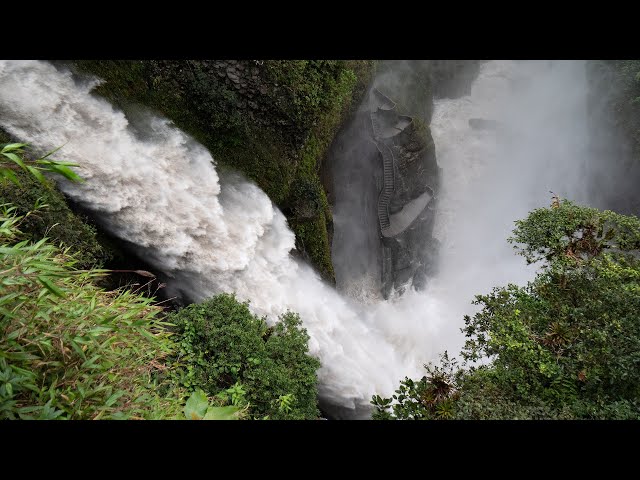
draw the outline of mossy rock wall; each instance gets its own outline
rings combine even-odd
[[[238,169],[263,189],[286,216],[296,235],[297,250],[314,265],[326,280],[334,282],[334,275],[330,254],[331,212],[318,174],[325,153],[341,123],[361,97],[372,77],[374,66],[372,61],[292,60],[198,60],[168,61],[149,60],[145,61],[78,61],[73,64],[78,71],[95,75],[106,81],[95,90],[126,111],[136,103],[145,105],[165,116],[208,148],[217,162]]]

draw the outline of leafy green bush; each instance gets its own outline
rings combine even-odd
[[[278,91],[282,94],[282,98],[274,98],[274,104],[286,118],[290,118],[299,129],[310,129],[320,116],[334,114],[333,109],[340,110],[343,104],[351,94],[357,82],[357,78],[349,63],[338,60],[273,60],[266,63],[266,72],[274,84],[280,87]]]
[[[164,359],[175,350],[164,323],[157,318],[161,308],[150,305],[152,300],[127,291],[106,292],[91,283],[105,271],[74,269],[78,259],[67,250],[61,250],[43,239],[34,244],[24,241],[15,243],[18,225],[25,218],[16,214],[14,208],[3,204],[0,208],[0,349],[0,419],[13,418],[63,419],[178,418],[181,409],[180,390],[168,391],[169,385],[161,373],[168,369]]]
[[[308,336],[297,314],[286,313],[275,326],[269,328],[264,320],[250,313],[247,305],[239,302],[231,295],[221,294],[205,302],[188,306],[169,317],[169,321],[175,325],[180,336],[178,360],[186,365],[186,372],[181,382],[189,389],[200,388],[210,396],[228,396],[234,405],[241,404],[244,399],[249,403],[248,414],[253,418],[290,419],[313,419],[318,417],[316,371],[320,365],[319,361],[308,355]]]
[[[422,420],[449,419],[453,417],[454,402],[459,396],[459,390],[457,382],[457,361],[449,359],[446,351],[441,358],[441,367],[430,364],[424,366],[428,373],[417,382],[407,377],[402,381],[398,389],[391,398],[383,398],[378,395],[374,395],[371,402],[375,408],[372,418],[376,420],[403,419]]]
[[[201,389],[196,389],[185,403],[184,414],[186,419],[191,420],[237,420],[242,418],[246,409],[244,410],[235,405],[220,406],[210,405],[207,396]]]
[[[455,385],[441,399],[451,403],[452,416],[459,418],[523,418],[640,419],[640,218],[584,207],[556,199],[552,207],[531,212],[527,219],[518,221],[511,241],[528,262],[544,261],[536,278],[526,287],[511,285],[493,290],[490,294],[477,296],[475,303],[484,307],[473,318],[466,316],[464,332],[468,338],[461,355],[470,367],[465,370],[453,369],[448,372],[449,385]],[[419,393],[436,387],[435,376],[426,376],[412,392],[414,382],[405,380],[394,398],[400,405],[391,406],[392,400],[374,397],[377,418],[431,418],[431,403]],[[473,366],[479,359],[491,359],[489,365]]]

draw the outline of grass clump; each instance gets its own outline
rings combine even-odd
[[[178,390],[168,388],[168,377],[162,374],[168,368],[164,361],[174,348],[170,335],[159,316],[160,308],[152,305],[152,300],[128,291],[108,292],[96,287],[92,282],[106,272],[99,270],[78,270],[76,256],[53,245],[45,238],[35,243],[25,240],[15,243],[19,225],[26,218],[16,214],[16,207],[0,205],[0,363],[0,419],[119,419],[174,418],[180,414],[182,402]]]

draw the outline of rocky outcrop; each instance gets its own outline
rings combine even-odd
[[[378,199],[378,220],[382,245],[381,274],[381,288],[384,298],[388,297],[392,289],[401,290],[410,282],[419,288],[424,286],[436,243],[431,240],[434,216],[433,212],[439,175],[434,155],[429,155],[424,140],[416,130],[413,118],[399,113],[396,103],[375,87],[369,92],[369,116],[371,120],[371,135],[379,153],[379,162],[382,167],[382,185]]]
[[[478,60],[429,60],[429,67],[433,88],[433,94],[434,98],[457,98],[470,94],[471,85],[479,73],[479,69],[482,61]]]
[[[360,264],[353,272],[371,272],[366,265],[389,265],[398,279],[424,266],[427,253],[415,250],[425,243],[424,238],[412,239],[411,235],[430,235],[429,229],[417,226],[429,224],[427,216],[437,197],[438,172],[433,143],[428,129],[435,96],[462,94],[468,89],[479,62],[443,61],[378,61],[375,88],[396,107],[388,113],[396,119],[377,134],[378,143],[372,142],[368,97],[357,112],[352,107],[369,91],[373,62],[360,61],[152,60],[148,61],[82,61],[73,63],[77,69],[95,74],[106,80],[95,91],[130,113],[136,104],[142,104],[161,113],[206,146],[219,164],[236,168],[258,184],[283,211],[296,235],[297,252],[315,266],[326,280],[334,281],[334,265]],[[344,249],[348,263],[339,255],[331,261],[330,248],[334,226],[330,204],[348,199],[357,211],[359,226],[349,233],[359,247]],[[348,177],[346,185],[356,196],[343,195],[339,200],[334,191],[333,170],[339,170]],[[340,140],[334,142],[328,163],[322,161],[335,133],[342,124],[342,138],[357,137],[347,144]],[[384,155],[393,157],[392,175],[385,175]],[[353,224],[348,214],[335,220]],[[386,222],[381,230],[380,217]],[[457,85],[452,89],[448,86],[452,81]],[[382,278],[378,270],[374,276]]]
[[[428,61],[391,61],[381,63],[380,69],[359,110],[336,138],[328,156],[327,163],[333,174],[330,200],[334,205],[335,236],[332,251],[338,287],[357,296],[368,296],[373,291],[386,298],[392,290],[401,291],[411,284],[416,288],[424,288],[433,266],[438,243],[431,237],[439,184],[440,170],[436,162],[435,149],[428,125],[432,111],[432,84]]]

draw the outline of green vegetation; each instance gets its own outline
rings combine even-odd
[[[209,400],[203,390],[199,389],[190,396],[185,405],[184,412],[185,418],[189,420],[238,420],[243,418],[246,408],[242,409],[238,406],[234,405],[220,406],[210,405]]]
[[[167,419],[186,418],[219,419],[261,418],[278,419],[311,419],[318,418],[316,376],[319,361],[307,355],[307,336],[297,315],[288,312],[274,327],[267,327],[263,320],[251,315],[246,305],[227,295],[220,295],[200,305],[191,305],[165,319],[164,311],[150,299],[125,289],[109,292],[95,286],[95,281],[109,271],[76,269],[77,256],[42,239],[36,243],[15,241],[25,217],[16,215],[16,208],[2,204],[0,212],[0,351],[0,419]],[[211,399],[212,405],[199,388],[205,388]],[[183,401],[190,391],[191,397],[185,406]]]
[[[67,164],[44,157],[31,161],[24,148],[0,131],[0,419],[318,419],[316,371],[321,365],[308,354],[308,337],[296,313],[286,313],[272,328],[233,296],[224,294],[168,314],[150,298],[125,289],[107,291],[96,286],[110,271],[95,269],[109,261],[113,251],[88,220],[70,210],[63,195],[41,173],[45,171],[80,181]],[[372,397],[376,419],[640,419],[640,219],[588,208],[556,199],[550,208],[534,210],[525,220],[518,221],[511,240],[528,263],[542,262],[542,270],[527,287],[507,285],[475,298],[481,310],[464,321],[467,341],[461,354],[462,366],[445,353],[438,365],[429,364],[422,379],[405,378],[392,398]],[[333,278],[328,236],[332,223],[330,207],[318,174],[322,159],[343,119],[353,110],[371,77],[374,63],[350,61],[185,61],[81,61],[75,66],[107,80],[95,90],[136,117],[136,102],[155,109],[206,145],[223,168],[237,168],[254,181],[283,209],[296,236],[297,247],[328,280]],[[611,61],[623,89],[614,107],[630,137],[640,146],[640,63],[636,61]],[[433,80],[426,70],[419,72],[418,93],[430,98]],[[426,134],[430,104],[415,112],[417,132]]]
[[[77,268],[80,253],[54,246],[45,237],[38,241],[18,240],[23,234],[18,227],[49,206],[39,203],[25,215],[18,215],[16,206],[0,204],[0,419],[192,419],[221,420],[250,418],[249,413],[266,419],[317,418],[317,370],[319,362],[306,354],[308,338],[297,315],[289,312],[274,327],[268,328],[264,321],[250,314],[246,305],[227,295],[220,295],[202,305],[193,305],[171,316],[178,324],[167,323],[162,308],[153,305],[154,300],[125,289],[109,292],[96,286],[96,280],[105,275],[107,270]],[[0,170],[16,165],[34,175],[20,157],[0,158]],[[211,400],[199,387],[200,383],[214,395]],[[17,177],[5,174],[5,180],[20,184]],[[14,144],[3,151],[17,151]]]
[[[81,268],[99,267],[105,265],[114,255],[114,249],[107,240],[100,236],[86,218],[71,211],[64,198],[51,181],[44,178],[37,168],[47,170],[57,174],[70,173],[49,168],[48,164],[38,163],[29,159],[23,144],[0,143],[0,149],[11,147],[7,153],[11,156],[2,155],[3,160],[0,172],[4,178],[0,183],[0,203],[11,203],[16,209],[16,214],[26,217],[21,222],[20,233],[15,233],[18,240],[31,240],[36,241],[46,236],[54,243],[70,247],[73,252],[78,252],[76,267]],[[27,216],[35,204],[48,206]],[[10,138],[0,131],[0,142],[9,142]],[[59,161],[60,167],[68,168],[68,164]],[[71,178],[76,180],[75,174],[71,172]],[[23,168],[21,163],[28,168]]]
[[[315,419],[320,415],[317,406],[317,382],[316,371],[320,365],[318,361],[307,354],[308,334],[301,328],[298,314],[286,313],[274,327],[268,327],[264,319],[258,318],[249,311],[247,304],[239,303],[233,296],[221,294],[205,302],[188,306],[171,315],[168,320],[175,325],[180,338],[177,360],[187,366],[181,383],[190,389],[202,389],[206,394],[223,402],[238,406],[246,406],[249,418],[292,419]]]
[[[372,402],[377,408],[373,418],[423,419],[446,418],[477,419],[640,419],[640,220],[639,218],[584,207],[556,199],[551,208],[534,210],[525,220],[518,221],[511,240],[528,263],[543,262],[541,270],[533,282],[523,288],[513,285],[494,289],[490,294],[476,296],[476,303],[484,308],[472,318],[466,316],[464,332],[468,338],[462,353],[467,368],[461,369],[445,355],[439,366],[427,365],[427,375],[418,381],[405,378],[392,400],[375,396]],[[488,365],[473,363],[481,359],[491,359]]]
[[[293,185],[313,185],[318,194],[304,210],[314,212],[314,216],[301,218],[291,213],[288,218],[297,240],[297,246],[327,280],[334,281],[327,227],[332,221],[327,201],[318,174],[323,157],[341,123],[361,97],[372,76],[374,63],[369,61],[291,60],[275,61],[190,61],[77,61],[74,65],[82,71],[94,74],[105,80],[95,91],[126,111],[135,103],[143,104],[161,113],[208,148],[218,163],[235,168],[257,183],[282,210],[290,213],[295,206],[300,207],[301,197],[296,194]]]
[[[22,143],[7,143],[0,146],[0,154],[3,158],[3,162],[0,166],[0,176],[9,180],[15,184],[20,185],[19,181],[15,174],[15,170],[22,170],[29,173],[35,178],[42,183],[47,182],[41,172],[52,172],[63,176],[69,180],[75,182],[79,182],[83,180],[68,166],[77,166],[77,164],[53,160],[49,158],[52,154],[56,152],[59,148],[48,153],[35,161],[27,160],[23,157],[24,150],[27,145]]]
[[[160,374],[167,369],[165,358],[173,349],[173,344],[159,316],[161,309],[151,305],[151,300],[128,291],[106,292],[91,283],[106,272],[98,270],[78,270],[76,256],[51,244],[45,239],[32,243],[25,241],[15,243],[18,227],[25,217],[16,215],[16,208],[2,205],[0,214],[0,331],[0,418],[78,419],[167,418],[177,416],[182,404],[178,396],[164,396],[162,386],[166,383]]]

